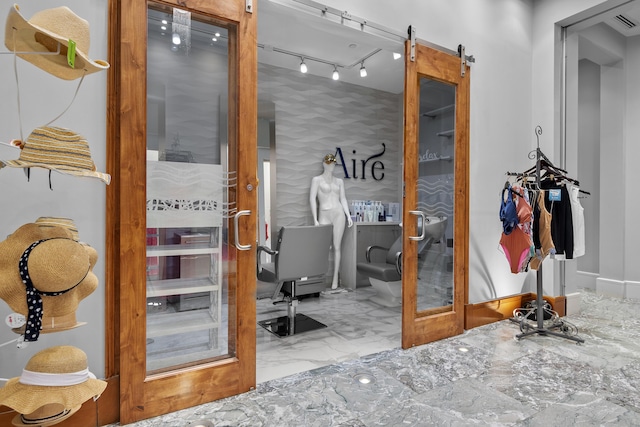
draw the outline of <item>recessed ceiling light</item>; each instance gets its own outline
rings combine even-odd
[[[458,350],[464,353],[468,352],[469,350],[468,348],[464,347],[459,347]]]
[[[348,45],[348,47],[353,49],[354,48],[358,47],[359,46],[355,43],[352,43]]]
[[[217,31],[214,35],[216,36],[214,37],[220,37],[221,34],[218,32]]]
[[[402,55],[400,53],[394,52],[393,55],[393,59],[395,60],[400,59]]]
[[[163,22],[161,23],[165,25],[169,22],[168,21],[164,19],[160,22]]]
[[[217,41],[217,38],[216,37],[212,37],[212,41],[215,41],[213,42]]]
[[[166,25],[162,25],[161,28],[161,30],[166,30],[167,29]]]

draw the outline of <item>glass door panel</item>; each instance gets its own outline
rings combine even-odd
[[[454,196],[455,120],[455,86],[425,77],[419,77],[420,95],[419,101],[420,111],[417,130],[419,148],[418,165],[417,195],[419,216],[419,229],[424,232],[424,237],[418,242],[417,255],[417,313],[427,310],[451,311],[453,302],[453,271],[454,265],[453,252]]]
[[[147,272],[147,371],[151,372],[195,363],[228,354],[228,284],[226,280],[228,264],[223,262],[222,237],[228,235],[225,218],[225,179],[228,175],[226,145],[221,144],[221,135],[227,135],[226,124],[220,121],[220,99],[228,99],[229,47],[227,29],[205,21],[190,12],[176,8],[150,9],[148,14],[147,85]]]

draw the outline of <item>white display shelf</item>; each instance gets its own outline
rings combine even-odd
[[[202,278],[171,279],[163,280],[153,280],[147,281],[147,298],[183,294],[188,294],[202,292],[213,292],[219,290],[219,285],[213,282],[213,278],[208,277]]]
[[[449,130],[447,130],[445,131],[439,132],[436,134],[437,136],[450,137],[454,134],[455,130],[453,129]]]
[[[212,247],[208,244],[201,244],[199,245],[169,245],[147,246],[146,257],[165,256],[196,255],[209,254],[214,254],[219,253],[219,247]]]
[[[209,310],[193,310],[175,313],[165,313],[151,314],[147,315],[147,338],[153,338],[163,336],[211,329],[219,326],[219,322],[216,322]]]

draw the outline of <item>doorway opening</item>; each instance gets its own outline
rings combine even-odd
[[[325,155],[334,154],[337,159],[333,176],[342,180],[354,225],[346,228],[342,238],[340,272],[340,287],[344,292],[316,292],[300,297],[298,311],[325,324],[326,328],[282,338],[257,325],[256,376],[257,383],[400,347],[401,343],[401,305],[385,306],[370,301],[375,294],[367,278],[356,271],[357,260],[364,261],[366,248],[373,244],[388,247],[401,236],[398,207],[401,203],[402,113],[404,71],[403,39],[392,40],[353,29],[327,19],[272,2],[262,2],[258,11],[258,123],[259,210],[258,244],[275,249],[279,227],[314,225],[309,199],[311,179],[323,172],[322,162]],[[257,283],[257,321],[287,315],[287,302],[280,303],[281,296],[273,298],[273,288]],[[370,202],[387,206],[386,210],[376,212],[376,222],[358,222],[355,209]],[[335,259],[331,251],[325,282],[330,290]],[[268,256],[262,250],[260,263],[269,262]],[[395,218],[388,206],[395,208]]]

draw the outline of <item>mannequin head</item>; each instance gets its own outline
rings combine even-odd
[[[328,154],[324,156],[323,161],[323,167],[325,171],[328,170],[333,171],[334,168],[337,161],[336,156],[332,154]]]

